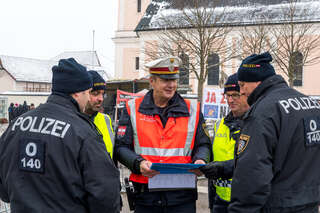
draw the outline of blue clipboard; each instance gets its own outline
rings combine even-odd
[[[205,165],[206,164],[188,164],[170,163],[152,163],[151,169],[154,170],[158,171],[162,174],[175,174],[188,173],[192,173],[187,170],[195,169],[199,168]]]

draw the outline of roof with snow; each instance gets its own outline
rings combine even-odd
[[[223,24],[244,25],[249,25],[265,23],[267,22],[271,24],[282,23],[288,19],[283,16],[284,12],[283,11],[289,8],[288,0],[212,0],[203,7],[204,9],[212,11],[216,14],[212,18],[212,23],[223,25]],[[188,23],[181,23],[181,19],[178,18],[182,16],[181,2],[179,7],[177,2],[184,0],[152,0],[152,1],[147,8],[145,13],[136,27],[135,31],[143,31],[164,29],[169,27],[164,20],[180,20],[175,22],[177,28],[182,27],[190,27]],[[294,17],[294,22],[320,22],[320,0],[301,0],[296,3],[296,11]],[[223,15],[219,22],[214,21],[214,18],[222,14]],[[190,10],[188,9],[184,11]]]
[[[112,74],[111,74],[109,69],[106,69],[106,67],[103,67],[100,61],[99,56],[103,56],[102,55],[97,53],[97,51],[66,51],[52,58],[51,59],[51,60],[58,61],[61,59],[68,58],[73,58],[81,64],[87,67],[88,70],[94,70],[98,72],[105,80],[112,78]]]
[[[60,59],[73,58],[80,63],[85,66],[101,66],[98,56],[96,52],[97,51],[66,51],[50,59],[51,60],[55,61],[59,61]]]
[[[97,55],[95,51],[76,51],[74,52],[65,52],[49,60],[44,60],[27,58],[19,57],[12,56],[0,55],[0,69],[4,69],[17,81],[29,82],[46,83],[51,83],[52,79],[52,67],[57,64],[60,59],[73,57],[81,64],[87,67],[88,70],[92,69],[97,71],[106,81],[111,77],[104,70],[101,66]],[[93,66],[92,62],[93,60]]]
[[[54,61],[42,60],[19,57],[0,55],[0,59],[2,64],[2,67],[17,81],[35,82],[44,83],[51,83],[52,75],[51,69],[54,64],[55,66],[56,62]]]

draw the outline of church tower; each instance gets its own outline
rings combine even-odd
[[[134,79],[139,78],[139,70],[142,69],[139,56],[140,52],[140,44],[139,39],[134,31],[140,20],[144,14],[146,9],[151,1],[152,0],[118,0],[118,14],[117,29],[115,33],[115,37],[113,40],[115,44],[115,79]]]

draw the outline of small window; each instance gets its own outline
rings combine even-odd
[[[208,85],[219,85],[219,64],[220,62],[219,55],[215,53],[213,53],[209,55],[208,60]]]
[[[137,12],[140,13],[141,11],[141,0],[137,0]]]
[[[183,52],[181,52],[183,53],[179,56],[182,61],[182,66],[180,66],[179,77],[179,84],[182,85],[189,85],[189,56]]]
[[[293,86],[302,86],[303,68],[303,57],[302,53],[298,52],[294,52],[292,56],[293,64],[294,73],[293,74],[294,77],[293,82]]]
[[[139,57],[136,57],[135,60],[135,66],[136,70],[139,70]]]

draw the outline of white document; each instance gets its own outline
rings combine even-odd
[[[196,175],[194,174],[158,174],[153,177],[154,178],[149,178],[148,186],[150,191],[162,190],[166,190],[185,189],[196,188]]]

